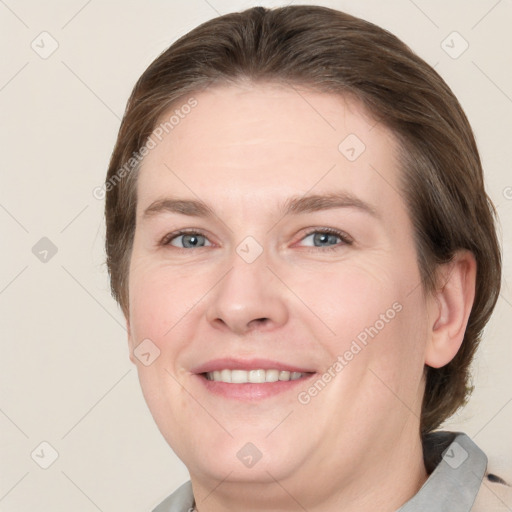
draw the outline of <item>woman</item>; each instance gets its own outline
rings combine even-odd
[[[436,72],[391,34],[367,22],[324,7],[296,6],[270,10],[259,7],[213,19],[185,35],[151,64],[138,81],[127,106],[109,167],[106,185],[107,254],[113,292],[127,319],[131,359],[137,365],[143,393],[160,431],[190,472],[191,480],[154,510],[158,511],[283,510],[332,511],[486,510],[496,494],[503,503],[509,488],[499,476],[490,475],[485,454],[465,435],[435,430],[466,401],[470,364],[499,293],[501,262],[494,224],[494,209],[485,192],[480,161],[471,128],[456,98]]]

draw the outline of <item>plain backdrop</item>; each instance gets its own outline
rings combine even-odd
[[[0,0],[0,74],[1,158],[0,219],[2,237],[0,275],[1,338],[0,377],[0,511],[147,511],[188,478],[186,469],[160,435],[143,400],[134,366],[129,362],[123,316],[110,296],[104,257],[103,201],[94,198],[93,189],[102,184],[126,102],[134,83],[153,59],[176,39],[200,23],[215,16],[254,5],[275,6],[286,3],[221,0],[151,1],[56,0],[38,1]],[[488,454],[493,463],[512,480],[512,341],[512,293],[510,287],[512,255],[512,9],[511,0],[436,1],[416,0],[341,0],[308,3],[338,8],[378,24],[400,37],[442,75],[459,99],[474,128],[484,165],[488,190],[500,214],[504,260],[503,290],[474,365],[475,392],[469,405],[446,425],[447,429],[466,431]]]

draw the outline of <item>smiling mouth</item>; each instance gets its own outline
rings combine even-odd
[[[302,379],[310,376],[313,372],[298,372],[273,369],[256,369],[252,370],[234,369],[224,369],[213,371],[200,374],[209,381],[220,382],[231,384],[255,384],[272,383],[280,381],[290,381]]]

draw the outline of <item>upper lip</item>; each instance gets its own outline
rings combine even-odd
[[[205,373],[227,369],[233,370],[237,369],[241,370],[276,369],[281,371],[285,371],[305,373],[315,373],[312,369],[272,360],[259,358],[246,359],[224,358],[207,361],[191,369],[191,372],[198,374]]]

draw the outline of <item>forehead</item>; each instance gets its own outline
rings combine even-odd
[[[397,200],[398,188],[397,142],[389,130],[372,119],[359,103],[339,95],[317,92],[298,87],[273,84],[248,84],[215,87],[194,95],[195,107],[183,108],[191,98],[186,98],[174,105],[160,120],[161,135],[153,138],[157,143],[145,158],[141,167],[138,188],[138,211],[167,192],[191,197],[209,195],[217,200],[238,204],[258,203],[263,207],[271,204],[273,198],[282,203],[289,195],[309,192],[322,193],[341,188],[355,195],[390,204]],[[167,123],[174,114],[173,123]]]

